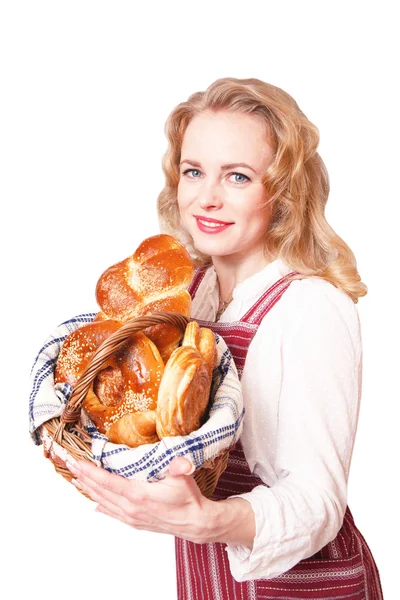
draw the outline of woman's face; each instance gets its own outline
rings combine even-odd
[[[217,112],[205,111],[192,119],[185,132],[181,152],[180,177],[177,195],[182,224],[192,236],[196,248],[201,252],[212,257],[231,257],[238,260],[242,260],[251,255],[263,252],[266,231],[271,217],[270,209],[259,210],[267,199],[265,188],[262,184],[262,178],[273,159],[273,151],[269,144],[265,128],[259,120],[252,116],[236,112]]]

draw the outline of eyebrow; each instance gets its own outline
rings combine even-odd
[[[255,169],[253,168],[249,165],[246,163],[241,162],[237,163],[230,163],[222,165],[221,166],[221,170],[231,169],[233,168],[242,167],[247,168],[251,170],[255,173],[256,173]],[[182,163],[187,163],[193,166],[197,167],[201,167],[201,163],[198,162],[190,159],[185,159],[181,161],[180,165],[184,164]]]

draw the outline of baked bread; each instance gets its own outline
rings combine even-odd
[[[155,424],[155,411],[159,386],[164,370],[164,364],[156,346],[144,333],[138,332],[112,356],[108,364],[96,377],[91,388],[83,402],[82,407],[92,420],[99,432],[105,434],[111,442],[135,447],[144,443],[153,443],[158,441]]]
[[[109,358],[95,378],[82,406],[100,432],[108,437],[111,442],[135,447],[145,443],[153,443],[166,436],[175,435],[186,435],[199,427],[208,405],[213,370],[217,356],[214,333],[206,328],[202,328],[194,321],[187,325],[181,348],[178,344],[182,338],[181,330],[169,324],[162,324],[150,327],[134,335]],[[133,255],[106,270],[99,279],[96,288],[96,298],[101,309],[93,322],[79,328],[65,340],[56,366],[55,383],[66,382],[73,386],[77,383],[92,356],[100,345],[130,319],[160,311],[173,311],[189,317],[191,301],[187,288],[193,276],[193,265],[185,248],[171,236],[162,234],[145,239]]]
[[[106,318],[124,322],[136,317],[160,311],[173,311],[189,317],[191,305],[190,295],[186,289],[193,278],[194,268],[187,250],[174,237],[164,234],[160,234],[145,239],[139,246],[133,255],[107,269],[99,278],[96,288],[96,298],[101,310],[100,319]],[[168,324],[161,324],[147,328],[144,332],[157,346],[165,363],[174,349],[178,347],[182,334],[178,328]]]
[[[55,383],[67,383],[74,387],[79,380],[84,370],[97,349],[108,337],[122,326],[122,323],[112,320],[103,320],[89,323],[82,326],[68,335],[64,342],[58,357],[56,367],[54,379]]]
[[[156,412],[156,430],[160,439],[166,436],[186,435],[199,428],[208,405],[212,379],[212,373],[217,361],[217,354],[215,336],[209,328],[200,328],[196,321],[192,321],[187,325],[182,345],[173,352],[166,365],[159,389]]]

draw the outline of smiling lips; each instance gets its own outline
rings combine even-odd
[[[195,216],[198,227],[202,232],[214,234],[214,233],[218,233],[228,228],[228,227],[234,223],[230,223],[219,221],[214,219],[202,218]]]

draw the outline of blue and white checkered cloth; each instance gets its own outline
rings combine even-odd
[[[143,445],[133,449],[123,445],[114,444],[108,441],[107,437],[99,433],[90,420],[82,412],[82,421],[92,438],[92,450],[95,460],[107,470],[125,477],[151,481],[162,479],[166,475],[170,461],[176,456],[184,456],[197,468],[216,457],[221,451],[230,447],[238,440],[242,431],[244,410],[241,386],[232,356],[222,337],[215,334],[218,359],[218,366],[214,369],[211,393],[212,405],[207,422],[199,429],[186,436],[167,437],[156,443]],[[58,356],[65,338],[73,331],[84,324],[92,321],[97,313],[86,313],[78,316],[61,324],[47,340],[37,357],[31,371],[31,390],[29,404],[29,430],[34,442],[39,445],[42,441],[37,429],[45,422],[61,415],[73,389],[67,384],[54,384],[54,371]]]

